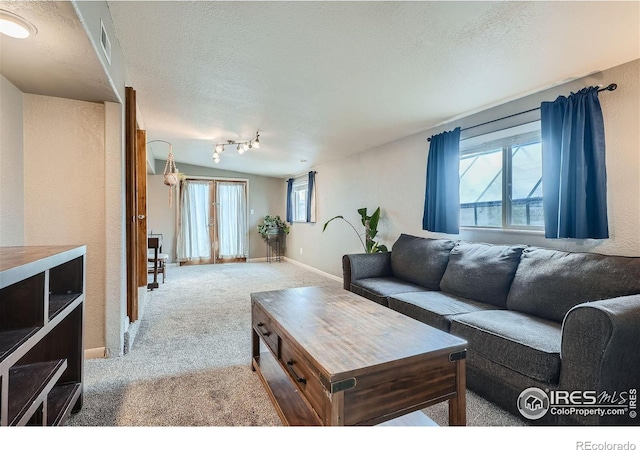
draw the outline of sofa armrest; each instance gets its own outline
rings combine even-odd
[[[378,277],[388,277],[393,276],[391,265],[391,252],[380,252],[378,253],[349,254],[343,256],[342,260],[343,270],[343,285],[344,289],[349,290],[352,282],[360,279]]]
[[[640,389],[640,294],[584,303],[573,307],[565,316],[562,329],[560,389],[570,391],[596,391],[598,395],[604,391],[611,395],[625,395],[627,399],[630,389]],[[600,424],[611,422],[616,424],[631,420],[628,415],[622,416],[593,418]],[[637,420],[630,421],[637,425]]]

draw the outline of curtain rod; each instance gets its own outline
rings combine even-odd
[[[306,174],[310,173],[309,172],[313,172],[315,174],[319,173],[316,171],[311,171],[302,173],[300,175],[294,176],[289,177],[293,179],[302,177],[303,176]],[[285,183],[288,182],[288,179],[284,179]]]
[[[461,132],[467,130],[471,129],[492,123],[513,117],[541,109],[538,107],[534,108],[528,110],[513,114],[489,121],[475,125],[464,128],[460,130]],[[598,92],[607,91],[612,91],[617,88],[617,84],[613,83],[605,87],[598,90]],[[431,136],[426,140],[431,142]]]

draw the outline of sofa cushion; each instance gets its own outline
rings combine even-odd
[[[444,331],[448,332],[450,328],[451,318],[456,315],[466,313],[496,308],[494,306],[461,298],[439,291],[424,291],[422,292],[410,292],[391,295],[388,300],[388,305],[390,308],[429,325]]]
[[[453,316],[451,320],[450,333],[467,340],[469,349],[487,359],[522,374],[542,382],[558,384],[561,362],[560,358],[561,340],[561,324],[517,312],[505,310],[489,310]]]
[[[393,245],[391,255],[391,265],[394,276],[411,283],[417,284],[432,290],[439,290],[440,281],[449,261],[449,254],[456,242],[450,240],[425,238],[402,234]]]
[[[480,243],[459,242],[451,251],[448,264],[440,283],[440,290],[461,297],[493,305],[502,308],[506,307],[506,301],[512,281],[517,269],[524,246],[495,245]]]
[[[560,322],[573,306],[585,302],[636,294],[640,293],[640,258],[616,256],[608,256],[592,253],[565,252],[535,247],[531,247],[524,250],[507,299],[507,309],[532,314],[539,317]]]
[[[387,298],[389,295],[414,291],[423,291],[424,287],[410,283],[391,277],[376,277],[374,278],[367,278],[358,280],[351,283],[351,291],[355,293],[385,306],[388,306]]]

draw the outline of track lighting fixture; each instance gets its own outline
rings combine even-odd
[[[221,143],[215,144],[213,156],[212,157],[215,163],[218,163],[220,160],[220,154],[224,152],[225,146],[230,145],[236,146],[237,152],[241,155],[247,151],[253,149],[259,149],[260,145],[258,132],[256,132],[256,138],[244,141],[227,140],[226,143]]]

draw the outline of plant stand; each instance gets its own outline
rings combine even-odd
[[[269,234],[266,239],[267,251],[267,262],[271,263],[273,261],[277,262],[281,262],[281,238],[280,234]]]

